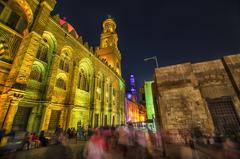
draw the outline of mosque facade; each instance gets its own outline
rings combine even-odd
[[[21,131],[37,132],[41,130],[50,131],[54,131],[58,124],[65,129],[69,127],[88,126],[95,127],[103,125],[117,125],[125,122],[124,104],[125,90],[125,83],[121,75],[121,53],[118,47],[118,36],[116,30],[117,25],[114,19],[109,16],[102,24],[103,29],[101,34],[99,47],[94,50],[76,31],[72,25],[58,15],[50,15],[56,4],[56,0],[1,0],[0,3],[0,124],[8,133],[12,130]]]

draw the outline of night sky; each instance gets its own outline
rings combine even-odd
[[[143,81],[152,79],[154,69],[155,65],[154,61],[144,62],[143,59],[147,57],[158,56],[159,66],[164,66],[188,62],[197,62],[219,58],[225,55],[231,54],[240,53],[240,0],[147,0],[59,0],[54,12],[60,14],[61,17],[66,17],[68,22],[72,24],[83,39],[93,46],[98,46],[100,34],[102,30],[102,21],[110,14],[117,21],[117,29],[119,37],[119,48],[122,54],[122,70],[124,79],[128,85],[130,74],[134,74],[137,82],[138,87],[143,85]]]

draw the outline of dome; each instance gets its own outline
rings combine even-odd
[[[104,32],[115,32],[116,28],[116,23],[112,17],[111,16],[107,16],[109,17],[105,20],[104,19],[103,26]]]
[[[66,31],[70,34],[74,36],[76,38],[80,37],[79,36],[74,28],[71,24],[66,21],[66,18],[60,18],[59,20],[59,24],[63,27],[65,27]]]

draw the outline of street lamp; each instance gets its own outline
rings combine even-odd
[[[154,118],[153,121],[155,124],[157,132],[158,134],[160,132],[161,139],[162,145],[162,153],[163,157],[166,157],[166,147],[165,143],[164,136],[162,133],[162,132],[159,127],[159,125],[155,123],[156,121]],[[144,59],[145,63],[146,62],[150,60],[155,60],[156,68],[158,68],[159,67],[158,62],[157,56],[152,56],[154,57],[149,57]]]
[[[152,56],[154,57],[145,58],[144,61],[146,62],[150,60],[155,60],[156,66],[157,69],[159,67],[158,62],[157,56]]]

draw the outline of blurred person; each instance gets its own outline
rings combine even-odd
[[[118,133],[117,132],[115,127],[113,125],[111,128],[111,132],[110,145],[111,148],[116,148],[117,144]]]
[[[143,132],[145,131],[139,130],[136,133],[136,140],[137,148],[138,152],[137,150],[139,157],[137,158],[142,159],[147,159],[152,158],[149,152],[148,147],[148,143],[150,139],[148,137],[147,133]]]
[[[79,134],[80,140],[83,140],[84,138],[84,130],[82,126],[80,126],[79,129]]]
[[[100,130],[96,128],[95,130],[94,128],[94,133],[89,140],[86,145],[84,149],[83,156],[87,159],[105,159],[106,157],[106,143],[102,134],[101,130]]]
[[[71,138],[71,129],[69,127],[66,132],[68,136],[68,138]]]
[[[196,148],[196,139],[191,137],[189,141],[189,144],[192,151],[192,158],[195,158],[193,159],[198,158],[199,158],[198,152]]]
[[[127,153],[127,147],[129,144],[129,131],[127,127],[123,125],[120,127],[119,126],[118,133],[118,145],[119,145],[121,150],[123,153],[123,157],[126,157]]]
[[[162,147],[161,146],[162,142],[161,144],[161,133],[158,129],[158,131],[156,131],[155,138],[156,139],[155,144],[156,148]]]
[[[155,140],[156,140],[154,135],[152,131],[149,129],[148,130],[145,134],[145,136],[147,143],[147,157],[148,159],[152,158],[154,152],[154,148]]]
[[[62,129],[60,125],[58,125],[55,130],[55,133],[57,136],[61,134],[60,133],[62,132]]]
[[[107,150],[110,148],[111,144],[111,140],[112,134],[111,130],[109,126],[104,126],[103,129],[103,134],[106,142]]]
[[[69,144],[68,143],[68,134],[63,132],[62,131],[59,135],[58,140],[59,143],[63,145]]]
[[[193,140],[192,137],[189,141],[189,145],[191,149],[195,149],[195,145]]]
[[[77,133],[75,128],[73,126],[72,130],[71,134],[72,132],[72,137],[75,138]]]
[[[88,125],[87,133],[88,139],[93,135],[93,129],[89,126]]]
[[[129,123],[128,126],[128,136],[129,140],[128,143],[129,141],[128,146],[134,146],[135,142],[135,136],[136,136],[134,127],[132,123]]]
[[[37,135],[35,134],[37,133],[33,133],[32,136],[32,142],[36,143],[35,144],[35,146],[37,149],[40,145],[40,141]]]
[[[6,133],[6,129],[0,129],[0,144],[2,139],[4,136],[5,138]]]
[[[48,140],[45,136],[45,132],[42,130],[40,133],[39,137],[39,141],[40,141],[42,146],[47,146],[48,144]]]
[[[226,138],[224,144],[223,142],[224,153],[224,157],[228,159],[232,159],[235,158],[235,152],[234,154],[235,145],[233,141],[229,138]]]
[[[21,149],[24,149],[25,145],[28,147],[26,147],[28,151],[30,146],[31,140],[31,134],[28,132],[26,132],[23,139]]]
[[[8,141],[10,142],[14,142],[16,133],[15,132],[14,130],[11,130],[10,133],[6,134],[6,136],[10,136],[9,137]]]

